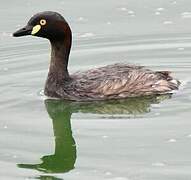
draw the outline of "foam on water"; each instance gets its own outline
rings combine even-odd
[[[191,12],[183,12],[182,14],[181,12],[181,17],[184,18],[191,18]]]

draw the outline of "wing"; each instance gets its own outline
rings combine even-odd
[[[98,98],[116,98],[133,97],[145,95],[159,94],[163,94],[178,88],[178,82],[174,80],[169,74],[169,72],[164,71],[160,72],[156,72],[146,69],[142,66],[138,66],[122,64],[115,64],[87,71],[79,76],[78,74],[79,81],[75,83],[77,88],[78,86],[80,91],[86,93],[86,96],[91,96],[93,97],[98,96]]]

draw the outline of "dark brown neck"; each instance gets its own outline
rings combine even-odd
[[[62,37],[57,38],[59,39],[50,40],[51,46],[51,58],[49,70],[48,75],[45,86],[45,95],[47,95],[53,97],[57,97],[57,96],[56,92],[59,87],[64,85],[66,81],[70,80],[70,77],[68,71],[68,63],[71,45],[72,37],[70,29],[69,28],[69,33]]]
[[[63,85],[68,81],[70,80],[70,77],[68,71],[68,63],[71,46],[72,38],[72,34],[70,28],[66,22],[64,23],[58,23],[57,26],[59,31],[56,32],[54,37],[50,38],[49,38],[51,45],[51,59],[50,64],[49,71],[45,87],[45,95],[51,96],[52,97],[56,97],[58,96],[56,92],[61,86],[64,87]]]
[[[58,80],[65,79],[69,78],[68,67],[68,63],[71,46],[71,34],[70,36],[65,37],[64,36],[62,41],[62,39],[56,40],[51,40],[51,60],[49,70],[49,75],[55,75]]]

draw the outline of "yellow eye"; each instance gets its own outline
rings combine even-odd
[[[45,24],[46,26],[46,20],[45,19],[41,19],[40,21],[40,25],[44,26]]]

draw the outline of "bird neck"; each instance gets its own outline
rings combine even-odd
[[[68,72],[68,63],[71,46],[72,40],[72,34],[70,28],[67,23],[65,24],[61,23],[59,28],[58,29],[62,31],[55,33],[55,35],[53,38],[49,38],[51,45],[51,59],[49,69],[49,71],[45,86],[45,92],[44,90],[45,95],[47,95],[53,97],[57,97],[58,95],[56,92],[59,87],[64,85],[66,83],[64,82],[69,82],[71,79]]]
[[[49,70],[49,75],[53,76],[57,76],[55,78],[59,80],[67,79],[69,78],[68,67],[68,63],[71,46],[72,37],[70,33],[65,37],[61,38],[58,40],[50,40],[51,44],[51,58]]]

